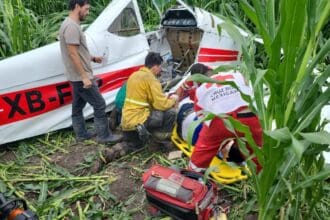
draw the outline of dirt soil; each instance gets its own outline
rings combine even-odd
[[[48,155],[50,163],[62,168],[67,172],[77,176],[100,175],[109,174],[118,178],[115,181],[109,185],[109,193],[111,193],[115,199],[112,201],[108,201],[104,210],[111,209],[113,205],[121,203],[124,204],[125,208],[130,211],[130,216],[135,220],[150,219],[150,215],[148,213],[148,206],[146,201],[145,194],[142,184],[141,178],[143,173],[154,164],[157,162],[152,155],[161,151],[165,159],[170,151],[178,150],[173,145],[165,149],[164,148],[160,149],[160,145],[153,142],[146,147],[109,163],[105,163],[102,152],[107,148],[111,148],[112,146],[99,145],[92,141],[86,141],[82,143],[76,143],[66,146],[60,151],[55,151],[55,153]],[[11,149],[1,149],[0,154],[0,164],[14,161],[18,155]],[[28,159],[29,165],[41,165],[42,161],[41,157],[34,155]],[[37,199],[37,195],[30,195],[34,197]],[[73,207],[74,212],[76,212],[75,208]]]
[[[56,151],[54,154],[48,155],[50,162],[58,167],[64,168],[68,172],[77,176],[85,176],[93,174],[98,175],[110,174],[117,177],[116,181],[110,184],[109,188],[109,192],[115,197],[115,201],[107,204],[110,208],[115,203],[126,203],[126,210],[133,210],[131,215],[133,220],[140,220],[145,219],[147,215],[148,217],[145,197],[145,193],[142,187],[141,177],[144,171],[150,167],[155,161],[151,158],[147,159],[147,161],[140,161],[149,157],[151,152],[155,152],[158,150],[156,145],[152,145],[137,152],[131,153],[129,157],[125,156],[110,163],[106,164],[102,157],[102,151],[106,148],[111,148],[111,146],[98,145],[94,142],[86,141],[82,143],[75,143],[64,148],[64,151]],[[13,149],[2,148],[0,152],[0,163],[7,163],[16,160],[18,156]],[[28,164],[26,165],[37,166],[42,164],[42,159],[38,156],[32,156],[27,160]],[[29,195],[32,197],[38,197],[35,195]],[[141,156],[140,154],[145,154],[145,156]]]

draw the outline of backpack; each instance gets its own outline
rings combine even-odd
[[[212,218],[214,205],[217,201],[217,188],[214,182],[209,180],[204,184],[202,180],[204,175],[196,172],[183,169],[181,170],[176,170],[158,165],[154,165],[144,173],[142,179],[144,188],[146,192],[146,197],[150,205],[175,219],[203,220]]]

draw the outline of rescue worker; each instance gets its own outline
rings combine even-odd
[[[124,137],[124,142],[120,143],[105,151],[105,157],[108,162],[129,152],[137,149],[145,145],[149,138],[149,134],[164,147],[168,147],[170,144],[170,138],[174,125],[176,114],[175,110],[172,108],[176,105],[177,97],[176,95],[169,97],[163,93],[161,85],[159,81],[156,77],[160,74],[163,60],[159,53],[149,52],[145,59],[145,65],[129,77],[126,87],[126,97],[122,112],[122,118],[121,125]]]
[[[257,116],[249,109],[248,104],[241,96],[240,92],[235,88],[229,85],[223,85],[212,83],[202,83],[196,90],[194,103],[194,107],[198,117],[203,117],[205,112],[210,112],[216,114],[226,114],[231,116],[235,119],[246,125],[250,128],[254,140],[259,147],[262,147],[262,129]],[[236,135],[228,130],[225,126],[223,120],[219,117],[215,117],[214,119],[204,122],[189,163],[189,167],[194,170],[199,172],[205,170],[209,165],[213,158],[217,153],[222,142],[231,138],[235,139]],[[233,71],[217,74],[211,77],[220,81],[233,81],[243,94],[251,96],[252,92],[250,88],[246,83],[241,73]],[[226,158],[229,153],[231,146],[237,146],[233,143],[223,144],[224,149],[221,149]],[[252,158],[257,166],[257,171],[261,171],[261,167],[256,158]],[[236,131],[236,134],[240,137],[245,135]],[[252,153],[251,148],[247,145],[248,150]]]
[[[179,100],[181,100],[189,96],[189,98],[193,101],[194,99],[195,91],[199,85],[197,82],[186,80],[187,81],[183,82],[181,86],[177,89],[176,93],[179,97]],[[212,69],[200,63],[196,63],[192,65],[190,69],[190,75],[199,74],[210,75]]]
[[[194,110],[194,102],[191,100],[194,100],[196,90],[200,84],[196,82],[186,80],[182,85],[177,91],[177,93],[182,99],[178,105],[178,110],[176,122],[177,124],[177,134],[183,141],[188,142],[188,131],[191,123],[199,118]],[[239,166],[245,165],[245,159],[238,147],[232,140],[221,149],[220,148],[218,154],[219,158],[228,162],[234,162]],[[197,73],[209,76],[213,75],[212,74],[212,70],[206,66],[200,63],[196,63],[191,66],[190,71],[191,75],[197,74]],[[202,123],[196,127],[193,133],[191,143],[195,145],[202,127]]]

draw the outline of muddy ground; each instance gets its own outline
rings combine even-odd
[[[132,211],[131,217],[136,220],[145,219],[149,217],[147,203],[145,197],[145,193],[142,187],[141,177],[144,171],[157,162],[153,157],[154,153],[165,157],[170,150],[160,153],[158,144],[151,144],[137,151],[115,160],[109,163],[105,162],[103,155],[104,150],[114,146],[108,145],[98,145],[95,140],[78,143],[74,141],[70,144],[56,151],[52,154],[47,154],[48,162],[58,167],[64,168],[65,171],[75,176],[82,176],[111,174],[117,178],[113,183],[109,184],[109,191],[114,199],[106,203],[104,210],[109,209],[115,204],[122,203],[127,203],[125,208]],[[10,164],[11,162],[19,160],[20,153],[17,153],[19,149],[10,145],[10,147],[3,146],[0,150],[0,164]],[[27,159],[25,164],[22,166],[38,166],[42,164],[42,156],[34,155]],[[37,199],[39,195],[31,193],[28,193],[31,199]]]

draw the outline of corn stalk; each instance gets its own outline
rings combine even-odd
[[[330,67],[319,65],[324,62],[330,50],[330,39],[325,39],[321,48],[318,44],[321,30],[329,19],[330,7],[330,2],[325,0],[314,1],[310,0],[296,1],[251,0],[253,1],[240,0],[240,5],[255,27],[258,35],[262,37],[267,61],[266,69],[257,69],[254,56],[256,49],[254,42],[254,35],[244,39],[232,23],[228,21],[220,26],[219,30],[228,32],[237,42],[241,42],[243,57],[243,63],[239,68],[254,87],[254,100],[245,99],[250,102],[250,107],[257,112],[264,128],[264,144],[261,150],[257,149],[249,131],[233,119],[219,115],[225,122],[227,128],[233,132],[238,131],[245,134],[243,141],[248,142],[253,149],[259,161],[263,166],[263,171],[258,175],[253,171],[252,176],[258,209],[258,219],[324,219],[329,214],[325,211],[318,212],[326,203],[327,188],[322,183],[330,176],[330,168],[324,164],[323,151],[330,148],[330,134],[323,129],[327,121],[321,118],[321,109],[330,102],[330,89],[327,83],[330,75]],[[199,75],[195,75],[190,78],[198,82],[224,83],[211,80]],[[191,126],[190,133],[197,124],[204,120],[212,119],[215,115],[209,114],[205,117]],[[239,146],[244,153],[244,144]],[[250,167],[254,164],[248,163]]]
[[[330,142],[330,134],[324,130],[324,122],[320,117],[322,108],[330,102],[330,89],[326,82],[330,75],[330,67],[317,68],[325,59],[330,50],[330,39],[326,40],[322,48],[318,47],[320,32],[329,19],[330,7],[330,2],[325,0],[280,1],[266,0],[261,1],[255,0],[250,1],[240,0],[241,6],[255,26],[264,43],[264,47],[267,55],[268,65],[266,69],[255,69],[253,52],[255,47],[250,39],[243,39],[231,24],[222,25],[232,36],[242,42],[243,62],[242,68],[254,87],[254,95],[257,108],[264,130],[264,144],[261,154],[257,155],[264,168],[258,176],[254,174],[253,179],[258,201],[259,219],[310,219],[320,217],[317,211],[321,205],[325,190],[322,183],[330,174],[330,168],[325,166],[322,151],[329,148]],[[264,88],[269,89],[265,94]]]

